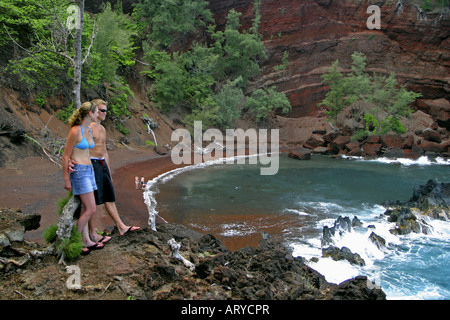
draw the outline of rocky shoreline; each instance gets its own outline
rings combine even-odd
[[[421,233],[428,234],[433,231],[431,225],[427,222],[430,219],[436,219],[447,221],[450,219],[450,183],[438,183],[433,180],[429,180],[425,185],[420,185],[414,188],[413,195],[409,200],[404,202],[396,201],[388,201],[382,204],[387,210],[379,218],[384,219],[388,222],[394,223],[393,227],[389,230],[391,234],[398,235],[405,235],[411,233]],[[355,265],[364,266],[365,262],[358,253],[353,253],[346,247],[339,248],[333,245],[333,237],[337,234],[341,235],[347,232],[351,232],[352,228],[361,227],[365,228],[356,215],[352,218],[339,216],[335,221],[332,227],[324,226],[322,232],[322,257],[330,257],[334,260],[345,260]],[[382,237],[376,234],[375,228],[369,235],[369,240],[375,244],[379,249],[383,249],[386,245],[386,240]],[[370,225],[365,227],[368,229],[374,227]]]
[[[108,299],[193,300],[281,300],[306,299],[333,300],[358,299],[362,300],[385,299],[385,294],[364,277],[357,277],[344,282],[339,285],[328,283],[323,276],[306,265],[302,258],[294,258],[289,250],[281,243],[268,237],[264,237],[257,248],[246,247],[231,253],[219,240],[210,234],[204,235],[180,225],[170,224],[160,224],[156,232],[146,228],[121,237],[115,229],[112,233],[113,239],[104,248],[66,264],[77,266],[81,272],[81,288],[72,289],[67,286],[70,275],[64,266],[58,263],[56,257],[46,253],[47,246],[26,241],[22,237],[13,239],[9,237],[12,229],[24,230],[23,215],[20,211],[2,209],[5,219],[1,220],[1,234],[9,238],[9,244],[4,241],[0,246],[0,296],[5,300],[26,299],[37,300]],[[180,255],[193,264],[195,268],[188,268],[171,250],[169,240],[175,240],[180,246]],[[35,217],[30,220],[37,222]]]
[[[302,160],[309,159],[311,154],[335,155],[372,158],[379,157],[417,159],[424,156],[432,158],[441,157],[450,158],[450,131],[450,104],[446,99],[432,100],[418,100],[418,106],[414,113],[408,117],[402,119],[406,132],[402,134],[391,133],[383,135],[371,134],[364,138],[356,139],[355,133],[356,129],[352,119],[351,113],[348,109],[339,118],[337,124],[324,123],[316,126],[302,144],[290,149],[288,154],[293,158]],[[362,120],[358,125],[360,129],[364,128],[365,124]]]
[[[292,252],[282,243],[264,233],[257,248],[246,247],[231,253],[214,235],[199,233],[181,225],[167,223],[157,224],[157,232],[146,228],[120,237],[116,229],[112,231],[113,238],[104,249],[92,252],[88,255],[66,263],[78,267],[81,272],[81,287],[74,288],[69,285],[70,274],[64,265],[59,264],[56,257],[48,253],[48,246],[24,240],[24,233],[39,226],[39,215],[25,215],[19,210],[3,209],[0,222],[0,297],[7,300],[26,299],[35,300],[134,299],[157,300],[353,300],[382,300],[387,298],[382,290],[364,276],[359,276],[336,285],[326,281],[325,277],[308,266],[304,258],[292,256]],[[431,180],[427,184],[416,187],[410,200],[405,202],[388,202],[383,204],[388,208],[381,218],[395,223],[390,233],[403,234],[410,232],[427,232],[426,217],[446,220],[450,219],[450,183],[439,184]],[[358,218],[339,217],[332,227],[324,227],[322,240],[323,256],[338,260],[343,259],[358,265],[364,265],[364,260],[346,248],[337,248],[333,246],[331,237],[336,233],[350,232],[352,228],[362,226]],[[385,246],[385,240],[373,231],[369,238],[378,246]]]
[[[417,159],[422,156],[435,158],[440,156],[446,158],[450,157],[450,142],[441,138],[440,134],[435,130],[428,128],[419,134],[421,139],[409,134],[405,136],[394,134],[390,134],[381,136],[377,135],[370,136],[361,141],[351,139],[350,135],[337,131],[329,131],[323,126],[314,130],[312,135],[308,138],[302,146],[290,149],[287,154],[292,158],[303,160],[310,159],[311,154],[333,155],[370,158],[379,157]]]

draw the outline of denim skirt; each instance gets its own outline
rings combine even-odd
[[[92,165],[76,165],[72,168],[76,171],[75,172],[70,173],[70,178],[72,186],[72,191],[73,195],[79,195],[88,193],[98,189],[95,181],[95,177]]]

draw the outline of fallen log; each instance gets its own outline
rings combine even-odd
[[[59,263],[64,263],[64,255],[63,246],[59,245],[70,238],[73,227],[74,215],[81,203],[80,199],[78,197],[72,196],[64,207],[59,221],[57,227],[56,238],[55,245],[56,255],[60,257]]]

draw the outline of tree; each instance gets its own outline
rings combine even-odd
[[[281,110],[282,113],[286,113],[290,111],[291,107],[290,103],[285,94],[277,91],[275,87],[271,87],[267,88],[263,88],[253,91],[250,97],[247,97],[244,107],[245,108],[249,109],[250,112],[256,112],[256,122],[262,122],[266,120],[270,112],[282,109]]]
[[[389,77],[374,75],[372,82],[371,89],[365,100],[373,106],[368,112],[374,115],[379,124],[378,129],[375,133],[380,134],[384,134],[392,131],[396,133],[403,133],[405,130],[399,119],[409,115],[413,112],[409,105],[422,95],[421,94],[406,90],[405,86],[399,87],[395,77],[395,73],[391,73]]]
[[[195,31],[200,27],[205,27],[206,23],[213,22],[212,13],[207,8],[209,2],[202,0],[142,0],[134,5],[134,9],[133,16],[137,24],[138,29],[141,34],[148,34],[147,40],[152,43],[158,48],[164,49],[170,46],[171,44],[184,38]]]
[[[242,76],[236,79],[237,80],[227,82],[218,93],[213,96],[214,101],[216,102],[219,107],[218,117],[217,122],[218,125],[225,128],[227,127],[231,127],[236,119],[239,119],[241,114],[241,106],[245,98],[242,90],[239,84],[242,80]]]
[[[90,42],[85,51],[83,57],[83,27],[85,22],[84,9],[84,0],[73,0],[71,6],[67,0],[44,0],[39,3],[32,1],[25,0],[22,2],[17,2],[6,0],[7,2],[1,5],[6,7],[9,10],[1,15],[2,19],[9,25],[4,24],[3,26],[10,39],[26,53],[24,64],[17,61],[11,64],[12,69],[16,66],[15,72],[20,73],[20,66],[25,64],[29,66],[29,71],[36,71],[42,69],[41,67],[37,68],[33,60],[45,65],[45,61],[52,60],[57,62],[56,58],[50,59],[49,53],[63,58],[70,64],[73,69],[72,88],[72,99],[78,109],[81,104],[80,98],[82,66],[89,55],[95,36],[95,22],[93,25],[93,31],[90,35]],[[21,21],[26,21],[27,28],[30,32],[29,36],[31,40],[25,44],[22,45],[17,42],[22,40]],[[21,15],[30,12],[29,16],[21,17]],[[40,13],[37,18],[35,11]],[[75,34],[71,33],[75,28]]]
[[[132,38],[137,35],[135,25],[131,23],[125,14],[123,14],[121,3],[116,4],[114,12],[111,7],[111,3],[108,2],[102,6],[102,12],[97,16],[98,26],[98,30],[96,36],[96,40],[93,45],[92,52],[99,55],[100,59],[97,66],[99,68],[101,75],[100,81],[105,81],[109,83],[115,82],[118,68],[122,66],[129,67],[134,66],[135,62],[133,59],[134,44]]]
[[[162,107],[167,109],[176,106],[185,100],[185,93],[183,88],[186,86],[187,76],[186,71],[183,66],[183,58],[181,54],[175,53],[171,59],[168,54],[166,59],[162,59],[155,67],[155,83],[151,90],[155,92],[154,95],[158,104]]]
[[[343,75],[339,69],[339,62],[337,59],[330,68],[327,68],[328,73],[322,74],[323,83],[329,86],[330,90],[326,95],[324,100],[317,105],[320,106],[326,106],[327,108],[325,114],[336,122],[338,116],[343,109],[348,105],[349,105],[349,101],[346,99],[347,95],[345,80]]]
[[[88,52],[82,61],[82,35],[84,23],[84,0],[74,0],[75,4],[77,5],[78,9],[74,9],[75,19],[77,14],[79,17],[79,23],[76,23],[75,28],[76,30],[74,47],[75,53],[73,57],[68,54],[67,47],[64,47],[65,51],[62,53],[55,51],[56,53],[61,54],[72,63],[74,69],[73,86],[73,90],[74,102],[77,109],[79,109],[81,105],[81,78],[82,66],[86,60],[89,54],[90,49],[92,45],[89,47]],[[95,32],[92,36],[92,42],[95,37]],[[60,25],[61,30],[65,29]]]
[[[391,131],[398,133],[404,132],[404,128],[400,121],[401,117],[409,115],[412,111],[409,105],[418,98],[421,94],[405,90],[405,86],[399,86],[394,73],[391,73],[389,77],[375,74],[371,77],[366,72],[366,58],[364,54],[355,51],[352,56],[351,72],[345,77],[338,69],[339,61],[336,60],[328,70],[328,72],[322,76],[323,83],[329,85],[330,89],[325,98],[318,106],[327,106],[326,114],[336,121],[338,116],[346,106],[352,105],[355,118],[362,119],[366,122],[364,132],[358,132],[359,136],[370,134],[384,134]]]
[[[227,77],[235,79],[241,76],[244,81],[243,84],[245,86],[248,79],[259,74],[259,60],[266,57],[263,43],[257,33],[251,33],[247,31],[239,32],[240,26],[239,18],[242,14],[232,9],[228,12],[226,28],[224,32],[220,31],[214,31],[213,27],[209,27],[209,32],[212,38],[215,42],[213,46],[215,53],[220,55],[222,58],[218,67],[217,76],[221,81]],[[254,24],[251,30],[257,30]]]

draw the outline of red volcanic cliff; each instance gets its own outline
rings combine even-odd
[[[388,74],[394,70],[400,83],[407,85],[408,89],[422,93],[424,99],[434,99],[445,98],[450,101],[450,78],[449,74],[450,58],[450,15],[447,9],[445,13],[425,13],[409,1],[304,0],[260,0],[261,22],[260,29],[269,57],[263,64],[261,77],[252,85],[274,85],[287,94],[293,107],[290,118],[317,114],[316,104],[323,99],[327,89],[321,84],[321,76],[325,68],[338,58],[344,69],[350,67],[352,53],[359,50],[368,57],[368,70]],[[241,21],[243,29],[248,29],[251,25],[254,15],[253,8],[254,0],[210,0],[210,8],[214,14],[218,25],[224,25],[229,10],[233,8],[242,13]],[[367,7],[375,3],[381,8],[381,30],[370,30],[367,26],[367,19],[373,14],[367,13]],[[281,63],[281,58],[286,50],[289,55],[289,68],[284,74],[276,72],[273,67]],[[403,6],[397,5],[404,2]]]

